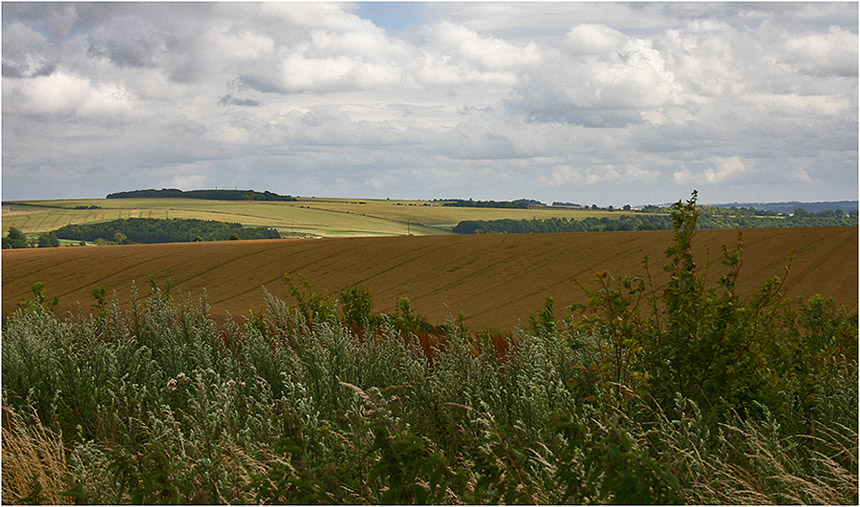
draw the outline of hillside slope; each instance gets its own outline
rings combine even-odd
[[[44,282],[48,298],[59,297],[58,311],[74,310],[78,301],[87,312],[94,301],[90,290],[100,286],[115,291],[120,305],[129,305],[131,281],[135,280],[142,296],[147,293],[149,276],[172,280],[174,288],[198,299],[206,288],[213,315],[221,319],[227,309],[234,317],[263,309],[263,286],[276,296],[288,298],[289,290],[282,278],[285,273],[306,278],[317,292],[335,292],[352,284],[371,289],[377,311],[392,312],[399,297],[408,297],[416,311],[434,322],[443,322],[448,314],[463,311],[470,328],[511,328],[541,309],[547,296],[553,297],[558,318],[567,313],[565,306],[584,300],[582,291],[572,279],[591,285],[594,271],[605,269],[616,275],[642,274],[641,259],[648,254],[652,273],[658,283],[666,282],[664,252],[672,237],[671,231],[594,233],[280,240],[17,250],[2,252],[3,312],[13,311],[19,298],[27,296],[34,281]],[[858,230],[854,227],[833,228],[761,229],[743,231],[745,250],[739,290],[745,295],[753,293],[768,277],[781,276],[791,249],[796,251],[786,286],[790,294],[807,296],[819,293],[833,298],[853,312],[857,311]],[[734,246],[738,232],[732,230],[699,230],[695,243],[700,267],[711,258],[710,276],[714,280],[723,272],[719,263],[722,245]]]
[[[177,218],[211,220],[240,223],[245,226],[275,227],[285,237],[316,235],[329,237],[382,236],[412,235],[416,236],[450,234],[453,227],[462,220],[493,220],[506,218],[521,219],[564,217],[580,219],[590,216],[618,218],[619,214],[607,211],[560,208],[512,209],[447,207],[437,202],[423,201],[330,199],[322,198],[302,198],[294,202],[248,201],[217,201],[182,198],[57,200],[50,201],[4,202],[2,208],[3,232],[15,227],[29,234],[48,232],[66,225],[132,218]]]

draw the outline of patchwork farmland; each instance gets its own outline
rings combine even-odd
[[[620,217],[619,213],[600,210],[547,207],[528,209],[475,208],[449,207],[433,201],[332,199],[324,198],[301,198],[293,202],[244,201],[219,201],[183,198],[129,198],[37,201],[3,203],[3,233],[14,227],[30,234],[49,232],[65,225],[97,222],[130,218],[152,218],[156,219],[189,218],[239,223],[245,226],[276,228],[283,237],[318,235],[327,237],[392,236],[411,234],[417,236],[450,234],[453,227],[462,220],[539,219],[558,217],[581,219],[588,217]]]
[[[437,324],[462,311],[471,329],[512,329],[542,308],[546,297],[554,297],[557,317],[567,314],[566,307],[585,298],[574,279],[592,288],[595,271],[607,270],[614,275],[644,274],[641,262],[648,255],[651,273],[658,284],[666,283],[664,250],[672,241],[671,231],[568,234],[444,236],[251,241],[45,249],[3,250],[3,313],[11,312],[35,282],[43,282],[48,298],[59,297],[59,312],[75,311],[78,304],[87,312],[94,302],[91,290],[102,286],[115,293],[119,304],[128,308],[131,298],[131,283],[134,279],[142,297],[147,295],[150,275],[162,282],[171,278],[174,289],[199,300],[205,288],[214,318],[221,320],[227,311],[238,317],[263,308],[263,287],[276,296],[289,300],[289,291],[282,275],[308,279],[314,291],[333,293],[353,285],[371,290],[377,312],[392,312],[399,298],[408,297],[414,310]],[[744,297],[754,293],[769,277],[782,276],[791,251],[795,252],[785,287],[790,296],[824,295],[856,313],[858,297],[857,272],[858,230],[852,227],[787,229],[756,229],[743,231],[744,252],[739,291]],[[720,261],[723,244],[732,249],[736,242],[737,230],[700,230],[694,242],[700,268],[710,259],[709,280],[714,283],[723,272]]]

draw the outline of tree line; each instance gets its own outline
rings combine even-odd
[[[467,200],[457,199],[452,199],[450,200],[444,200],[441,206],[454,207],[465,207],[488,208],[517,209],[527,209],[532,205],[543,205],[541,202],[525,199],[510,201],[480,201],[475,201],[471,199]]]
[[[57,238],[87,241],[103,241],[117,243],[156,243],[202,241],[218,241],[234,239],[279,239],[280,235],[275,229],[263,227],[246,228],[240,224],[194,219],[168,219],[130,218],[98,223],[67,225],[55,231]]]
[[[243,200],[258,201],[296,201],[298,198],[288,195],[281,195],[267,191],[261,192],[250,190],[202,190],[184,191],[177,189],[162,189],[160,190],[150,189],[114,193],[106,195],[106,199],[125,198],[190,198],[197,199],[243,201]]]
[[[554,217],[546,219],[529,219],[471,220],[461,221],[453,228],[453,232],[460,234],[493,233],[540,233],[627,231],[642,230],[672,230],[672,220],[669,213],[655,207],[659,211],[655,214],[638,213],[633,215],[624,214],[617,218],[601,217],[589,217],[579,220],[567,217]],[[780,215],[763,216],[752,212],[730,213],[730,209],[701,207],[698,227],[702,229],[728,229],[838,226],[858,226],[858,220],[856,214],[852,216],[845,215],[839,210],[833,211],[827,210],[817,213],[796,213],[790,216]]]
[[[37,238],[28,238],[24,232],[17,228],[12,227],[6,237],[2,238],[2,249],[14,249],[36,247],[59,247],[59,240],[55,233],[43,233]]]

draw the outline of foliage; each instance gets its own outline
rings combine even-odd
[[[372,328],[377,327],[379,319],[373,315],[373,301],[372,296],[369,290],[361,287],[349,287],[340,291],[339,296],[339,301],[341,305],[342,317],[343,323],[353,329]]]
[[[550,298],[526,328],[510,333],[469,333],[460,321],[432,326],[401,298],[393,315],[375,314],[370,292],[354,286],[332,295],[315,293],[308,283],[288,278],[291,304],[264,293],[265,311],[238,322],[230,317],[220,328],[211,318],[205,297],[196,302],[151,278],[148,297],[140,297],[132,285],[134,305],[124,312],[102,287],[94,289],[94,312],[55,317],[42,286],[34,287],[34,299],[3,320],[3,443],[47,444],[47,451],[25,454],[29,467],[9,466],[4,446],[3,497],[11,502],[145,503],[460,504],[539,503],[543,504],[674,503],[708,504],[787,503],[857,504],[857,319],[820,296],[793,302],[780,297],[780,282],[771,281],[746,301],[732,291],[740,274],[742,246],[724,252],[725,275],[716,287],[706,288],[691,249],[698,216],[695,196],[672,207],[675,241],[666,251],[670,285],[659,291],[650,281],[647,261],[642,275],[619,277],[599,271],[588,304],[559,320]]]
[[[234,235],[238,239],[276,239],[281,237],[273,228],[246,228],[237,223],[229,223],[205,220],[189,219],[168,219],[130,218],[104,222],[63,226],[54,233],[58,238],[89,241],[106,240],[118,244],[125,244],[130,242],[139,243],[187,242],[192,241],[219,241],[232,239]]]
[[[495,208],[512,209],[527,209],[532,205],[542,205],[542,203],[533,200],[523,199],[512,201],[475,201],[471,199],[467,200],[456,199],[442,201],[442,206],[453,207]]]
[[[202,190],[184,191],[177,189],[163,189],[159,190],[151,189],[113,193],[106,196],[107,199],[130,198],[189,198],[213,200],[241,200],[264,201],[296,201],[296,198],[288,195],[281,195],[267,191],[261,192],[250,190]]]
[[[735,292],[742,262],[743,246],[739,233],[738,246],[733,250],[724,249],[722,264],[727,270],[716,287],[708,288],[691,251],[699,215],[695,195],[686,203],[679,201],[671,208],[676,241],[665,251],[670,262],[664,268],[670,275],[669,285],[658,295],[645,261],[646,275],[617,280],[605,272],[597,274],[599,289],[590,291],[589,306],[573,309],[584,311],[584,319],[574,327],[590,332],[595,343],[594,369],[600,372],[611,371],[604,379],[615,386],[616,397],[624,389],[643,391],[665,407],[678,393],[704,407],[717,419],[735,411],[743,416],[759,411],[761,402],[783,413],[797,429],[810,425],[814,410],[809,391],[813,379],[809,362],[826,360],[816,358],[824,349],[828,358],[837,355],[856,362],[857,320],[819,297],[793,304],[781,294],[783,279],[776,277],[768,281],[757,293],[744,302]],[[643,295],[649,300],[651,316],[643,316],[639,308]]]
[[[750,203],[740,209],[754,209],[772,211],[779,213],[787,214],[796,212],[798,208],[802,208],[806,211],[817,213],[824,211],[841,209],[852,215],[857,215],[858,203],[855,199],[854,201],[805,202],[799,202],[795,201],[789,202],[767,203]],[[731,205],[716,205],[720,207],[733,208],[738,208],[737,204]]]
[[[44,233],[39,236],[36,244],[39,248],[54,247],[59,247],[59,241],[55,233]]]
[[[9,249],[26,248],[30,246],[26,236],[21,230],[14,227],[11,227],[9,231],[8,235],[2,239],[2,249]]]
[[[2,239],[2,248],[7,249],[12,249],[36,247],[43,248],[60,246],[59,240],[55,233],[44,233],[33,239],[28,239],[25,233],[15,227],[11,227],[7,236]]]
[[[673,226],[671,217],[672,209],[648,206],[639,213],[623,213],[616,217],[589,217],[579,220],[572,218],[557,217],[545,219],[535,219],[467,220],[459,222],[452,231],[459,234],[490,233],[522,233],[537,232],[541,233],[568,232],[652,230],[671,230]],[[839,211],[824,210],[818,213],[807,213],[790,215],[782,215],[776,212],[751,208],[725,208],[696,206],[699,213],[697,228],[703,229],[797,227],[842,226],[858,226],[857,213],[847,216]]]

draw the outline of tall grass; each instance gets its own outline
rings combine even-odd
[[[44,427],[36,416],[31,425],[20,415],[11,410],[4,402],[2,409],[3,424],[2,453],[3,460],[2,473],[2,495],[4,502],[13,501],[25,503],[65,504],[72,503],[61,494],[69,487],[65,481],[70,478],[69,470],[62,438]]]
[[[716,401],[708,391],[654,385],[653,378],[674,375],[643,348],[665,341],[664,328],[631,311],[622,298],[639,285],[603,285],[603,297],[594,299],[588,319],[555,319],[551,300],[526,328],[510,334],[472,333],[457,321],[431,327],[402,300],[396,315],[368,315],[355,309],[373,307],[356,300],[370,294],[352,291],[347,309],[335,297],[296,290],[297,306],[264,293],[266,311],[215,325],[204,297],[196,302],[152,281],[147,297],[135,296],[131,310],[122,310],[100,292],[94,311],[55,318],[43,292],[3,321],[3,501],[11,503],[302,503],[418,504],[577,503],[802,503],[857,504],[857,394],[856,319],[819,300],[772,305],[756,319],[735,321],[732,341],[744,337],[749,361],[765,366],[761,373],[741,368],[729,384],[731,397]],[[778,333],[779,346],[769,346],[743,331],[754,324]],[[709,331],[699,337],[729,347]],[[715,296],[707,300],[720,307],[728,299]],[[736,308],[748,308],[747,302],[731,300]]]

